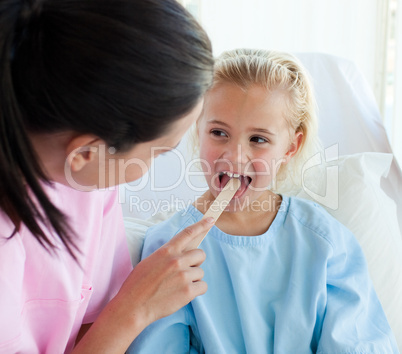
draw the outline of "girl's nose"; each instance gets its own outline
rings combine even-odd
[[[239,165],[243,165],[247,164],[248,160],[248,155],[247,146],[238,142],[234,143],[228,144],[226,144],[224,148],[224,150],[221,156],[221,159],[226,161],[231,164],[238,166]],[[233,166],[233,170],[237,170],[240,168]]]

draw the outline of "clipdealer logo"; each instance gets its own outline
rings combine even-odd
[[[153,209],[157,212],[176,206],[184,207],[195,201],[190,195],[187,201],[174,197],[175,191],[184,184],[194,194],[204,193],[208,188],[205,183],[200,185],[199,180],[203,180],[204,174],[212,174],[212,169],[208,162],[199,158],[192,159],[188,161],[180,150],[176,149],[169,151],[168,156],[169,160],[168,164],[175,164],[175,177],[166,184],[157,183],[157,175],[161,173],[154,168],[150,169],[149,174],[147,164],[140,159],[135,158],[127,159],[115,158],[111,157],[116,151],[112,146],[107,150],[110,157],[106,158],[106,145],[101,145],[97,147],[85,147],[71,153],[65,164],[65,178],[72,188],[82,191],[91,191],[100,186],[110,185],[109,189],[117,188],[115,184],[116,178],[114,174],[117,165],[120,176],[125,176],[125,170],[133,165],[142,171],[143,177],[133,182],[126,180],[123,188],[131,194],[128,201],[125,193],[120,193],[120,203],[130,203],[130,209],[135,207],[140,211]],[[304,163],[301,173],[301,192],[297,195],[313,200],[326,207],[335,210],[339,207],[339,169],[336,162],[339,158],[338,145],[337,143],[314,155]],[[98,185],[85,186],[74,180],[70,163],[76,154],[85,152],[92,152],[98,157],[99,178]],[[171,192],[168,201],[158,197],[154,202],[148,199],[142,200],[136,193],[150,191],[157,194]],[[271,163],[265,162],[265,171],[257,174],[273,176],[272,187],[276,184],[275,175],[271,170],[276,170],[283,160],[278,160]],[[161,150],[165,151],[167,147],[152,147],[150,156],[153,161]],[[219,161],[227,164],[228,170],[236,170],[234,164],[230,161]],[[198,179],[198,183],[194,183],[194,178]],[[255,191],[262,189],[253,187]],[[108,165],[108,175],[105,173]],[[247,163],[252,164],[254,160]]]
[[[339,144],[334,144],[324,150],[324,158],[322,152],[319,152],[306,161],[303,167],[301,175],[302,179],[302,190],[312,199],[322,205],[333,210],[337,210],[339,206],[339,168],[337,164],[339,157]],[[315,188],[315,192],[312,187],[313,186],[307,185],[306,180],[314,180],[316,181]],[[309,179],[307,176],[309,171],[313,172],[314,177]],[[319,189],[321,193],[317,192]]]

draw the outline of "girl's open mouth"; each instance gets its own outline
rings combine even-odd
[[[223,171],[219,173],[219,188],[221,191],[231,178],[236,178],[240,179],[241,183],[241,185],[234,197],[234,198],[238,198],[242,196],[245,192],[250,184],[252,180],[252,178],[248,176],[229,172],[225,171]]]

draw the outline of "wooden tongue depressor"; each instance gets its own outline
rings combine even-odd
[[[241,183],[240,179],[236,178],[231,178],[216,198],[204,215],[202,219],[209,217],[213,217],[216,221],[220,216],[230,202],[237,191],[240,187]],[[195,240],[192,248],[198,248],[202,241],[206,237],[207,233],[199,238]]]

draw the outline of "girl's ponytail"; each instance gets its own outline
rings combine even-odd
[[[10,235],[0,235],[4,237],[12,237],[20,230],[21,224],[25,225],[38,241],[43,246],[50,251],[54,249],[54,245],[40,225],[51,228],[56,232],[71,255],[76,259],[73,249],[76,250],[72,238],[72,231],[69,227],[65,217],[50,201],[41,187],[41,183],[51,184],[47,178],[41,168],[23,122],[21,110],[14,89],[12,73],[12,61],[20,41],[25,34],[23,26],[29,22],[33,9],[29,1],[6,0],[0,2],[0,137],[0,207],[11,220],[15,226],[14,232]],[[34,197],[30,196],[30,192]]]

